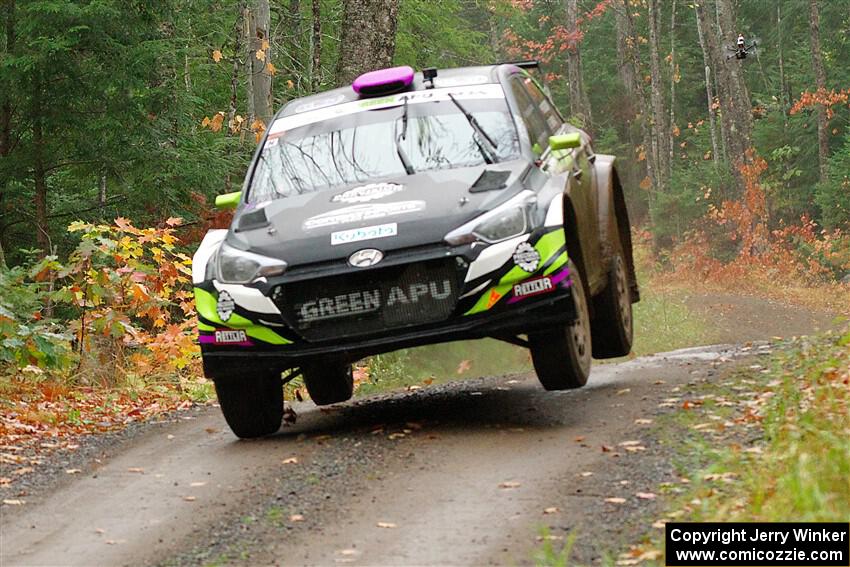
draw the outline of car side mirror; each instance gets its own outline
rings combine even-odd
[[[554,135],[549,138],[549,146],[552,151],[557,151],[580,147],[581,145],[581,135],[577,132],[573,132],[571,133]]]
[[[238,191],[216,196],[215,203],[216,208],[223,209],[236,209],[241,199],[242,191]]]

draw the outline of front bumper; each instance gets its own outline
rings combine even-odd
[[[520,335],[568,324],[576,319],[571,293],[567,291],[542,299],[531,301],[526,305],[516,307],[511,310],[498,313],[456,318],[440,323],[427,326],[408,328],[389,335],[356,338],[325,344],[301,342],[293,343],[282,348],[272,345],[257,344],[251,348],[237,348],[221,345],[201,344],[203,356],[208,359],[242,357],[256,357],[268,360],[274,359],[291,366],[297,365],[300,360],[326,355],[337,355],[352,361],[366,357],[399,349],[453,341]]]
[[[278,360],[282,365],[295,366],[305,359],[328,355],[341,356],[350,360],[403,348],[443,342],[490,337],[512,337],[573,322],[575,316],[571,292],[571,281],[562,229],[542,229],[537,232],[480,251],[473,256],[467,252],[439,250],[438,255],[452,265],[452,255],[460,269],[454,307],[438,320],[416,317],[397,327],[368,326],[326,336],[309,328],[301,330],[293,312],[277,291],[288,285],[321,287],[321,280],[304,278],[304,274],[289,274],[290,281],[267,282],[260,286],[227,286],[211,281],[195,286],[202,352],[207,362],[238,357],[260,357],[267,361]],[[354,289],[361,271],[335,276]],[[414,252],[419,258],[397,258],[412,266],[423,260],[423,250]]]

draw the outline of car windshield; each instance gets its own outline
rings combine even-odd
[[[253,175],[249,197],[250,202],[260,202],[338,187],[344,185],[392,176],[403,176],[407,174],[401,153],[415,172],[465,167],[516,159],[519,155],[519,145],[515,126],[504,100],[463,100],[463,106],[477,121],[480,127],[496,144],[495,150],[479,136],[466,117],[452,101],[444,100],[407,106],[407,128],[404,132],[405,104],[379,110],[365,111],[296,128],[266,142]]]

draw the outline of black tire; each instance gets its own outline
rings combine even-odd
[[[578,270],[571,261],[569,267],[572,280],[572,294],[577,317],[572,324],[550,330],[532,333],[528,335],[530,350],[533,364],[539,380],[546,390],[562,390],[579,388],[585,385],[590,374],[592,342],[586,293]]]
[[[353,376],[351,364],[335,361],[307,364],[301,367],[305,386],[310,396],[316,405],[322,406],[346,401],[353,396]]]
[[[605,289],[594,298],[594,317],[592,324],[593,357],[599,359],[612,358],[628,355],[631,350],[633,341],[633,321],[631,292],[628,280],[627,268],[620,252],[612,258]]]
[[[283,388],[280,370],[266,368],[258,368],[246,363],[241,370],[236,370],[233,364],[225,371],[210,369],[214,364],[209,364],[205,361],[205,373],[213,380],[221,409],[226,421],[234,434],[241,438],[255,438],[273,434],[279,430],[283,415]]]

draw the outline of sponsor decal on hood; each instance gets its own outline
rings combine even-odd
[[[306,230],[373,220],[396,215],[406,214],[424,211],[426,207],[425,201],[418,200],[414,201],[405,201],[390,203],[381,203],[354,205],[320,214],[306,219],[302,226]]]
[[[397,223],[390,223],[388,224],[372,226],[336,232],[331,234],[331,245],[333,246],[374,239],[396,236],[398,233],[398,227]]]
[[[394,183],[373,183],[350,189],[335,195],[331,198],[331,202],[352,203],[361,203],[382,198],[394,194],[403,190],[405,186]]]

